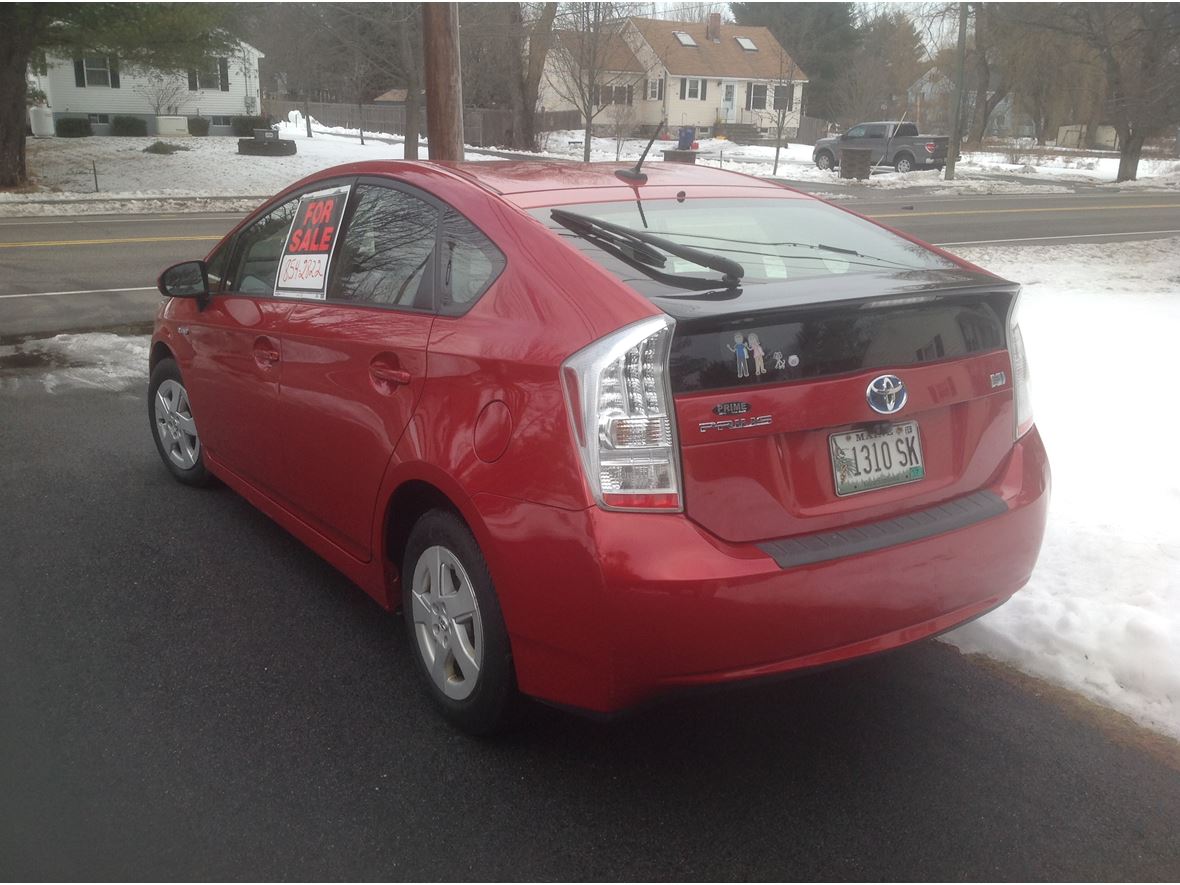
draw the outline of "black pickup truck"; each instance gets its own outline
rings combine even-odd
[[[840,151],[845,148],[870,149],[872,153],[871,164],[875,166],[890,166],[903,173],[922,169],[941,168],[946,162],[949,137],[919,134],[916,124],[902,121],[884,121],[858,124],[843,134],[818,140],[813,151],[813,160],[820,169],[830,169],[839,165]]]

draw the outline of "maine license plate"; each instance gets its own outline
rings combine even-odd
[[[880,434],[865,430],[845,431],[829,435],[829,446],[837,496],[844,496],[922,480],[925,475],[918,425],[916,420],[893,425]]]

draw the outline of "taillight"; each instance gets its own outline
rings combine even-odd
[[[561,375],[575,440],[592,494],[599,506],[610,510],[681,511],[678,453],[667,368],[674,321],[662,315],[632,324],[582,349],[564,362]]]
[[[1008,336],[1009,340],[1009,351],[1013,377],[1012,381],[1015,401],[1015,438],[1019,439],[1033,427],[1033,418],[1029,367],[1021,330],[1018,321],[1019,295],[1010,312]]]
[[[936,149],[936,143],[931,142],[925,144],[925,150],[929,153],[934,153]]]

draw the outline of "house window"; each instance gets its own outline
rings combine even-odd
[[[742,36],[736,36],[735,40],[743,50],[750,51],[757,51],[757,47],[750,38]]]
[[[85,86],[100,86],[111,87],[110,65],[109,58],[105,56],[84,56]]]
[[[210,120],[212,126],[223,126],[227,127],[232,125],[232,121],[230,115],[211,115]]]
[[[692,36],[682,31],[674,31],[673,33],[682,46],[694,47],[698,45]]]
[[[624,85],[620,86],[607,86],[596,87],[592,96],[595,105],[602,107],[610,105],[628,105],[632,104],[633,91],[632,87]]]
[[[750,90],[750,109],[757,110],[764,110],[767,106],[767,84],[751,84],[749,88]]]
[[[776,85],[773,91],[773,106],[775,110],[785,110],[789,112],[793,110],[794,100],[794,89],[793,84],[787,83]]]
[[[648,79],[646,97],[649,100],[660,100],[662,91],[662,79]]]
[[[201,67],[188,70],[188,85],[189,91],[229,91],[228,72],[228,60],[224,58],[210,58],[204,60]]]
[[[89,121],[93,124],[110,124],[110,118],[109,114],[101,113],[92,113],[88,114]]]
[[[689,99],[701,99],[701,79],[687,79],[686,96]]]

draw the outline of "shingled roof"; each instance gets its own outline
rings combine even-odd
[[[620,33],[602,33],[599,38],[602,43],[599,50],[601,62],[599,68],[602,72],[621,73],[643,73],[644,69]],[[555,30],[554,35],[557,42],[564,47],[576,58],[579,54],[579,43],[585,36],[582,32],[570,30]]]
[[[639,31],[661,60],[671,75],[735,79],[776,80],[782,75],[791,76],[792,60],[767,28],[723,23],[719,27],[719,41],[715,42],[707,37],[708,25],[704,22],[679,22],[633,17],[629,20]],[[807,81],[807,75],[796,64],[793,75],[794,81]],[[687,34],[696,45],[686,47],[676,35],[676,31]],[[738,42],[737,37],[747,38],[756,48],[752,50],[745,49]]]

